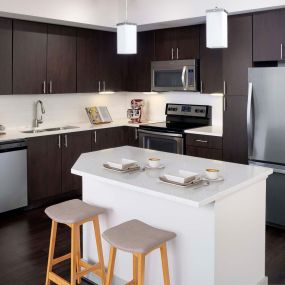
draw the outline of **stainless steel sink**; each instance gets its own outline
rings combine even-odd
[[[63,127],[58,127],[42,129],[34,129],[30,130],[22,131],[22,133],[33,134],[33,133],[37,134],[35,133],[49,132],[54,131],[67,130],[79,128],[80,127],[72,126],[65,126]]]

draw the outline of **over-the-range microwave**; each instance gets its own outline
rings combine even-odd
[[[198,85],[197,87],[198,77],[198,60],[192,59],[194,60],[182,60],[160,61],[153,61],[151,64],[151,81],[152,91],[198,91]]]

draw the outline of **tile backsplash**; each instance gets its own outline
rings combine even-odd
[[[145,111],[148,120],[161,121],[165,120],[165,104],[169,103],[207,104],[213,106],[213,124],[218,125],[222,125],[222,107],[223,101],[222,97],[207,95],[202,95],[198,93],[182,92],[172,92],[155,94],[149,93],[140,93],[120,92],[112,94],[100,94],[96,93],[84,94],[31,95],[8,95],[0,96],[0,124],[4,125],[11,128],[18,127],[32,127],[35,109],[35,102],[40,99],[44,104],[46,112],[43,117],[45,125],[66,124],[82,122],[89,122],[84,108],[88,106],[99,105],[103,105],[107,106],[112,116],[113,120],[119,120],[126,119],[126,111],[130,106],[130,100],[134,98],[140,98],[145,100]]]

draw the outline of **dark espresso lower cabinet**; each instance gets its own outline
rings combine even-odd
[[[61,169],[62,175],[62,193],[78,190],[80,191],[82,186],[82,178],[76,175],[71,174],[71,169],[74,164],[82,153],[90,152],[91,150],[90,132],[77,132],[75,133],[70,133],[62,135],[62,171]]]
[[[78,158],[82,153],[91,151],[91,147],[90,132],[77,132],[68,134],[45,136],[28,139],[28,191],[29,203],[40,200],[61,195],[62,194],[74,192],[80,193],[81,187],[81,178],[71,174],[71,168]]]
[[[223,138],[221,137],[203,135],[193,134],[187,134],[186,139],[186,155],[194,156],[199,157],[218,160],[222,160],[223,158]]]
[[[28,139],[27,165],[28,167],[28,197],[29,203],[42,199],[54,196],[61,194],[61,150],[59,147],[59,135],[53,135],[51,136],[39,137]]]

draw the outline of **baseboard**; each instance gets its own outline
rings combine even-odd
[[[265,276],[264,278],[259,281],[256,285],[268,285],[268,277]]]

